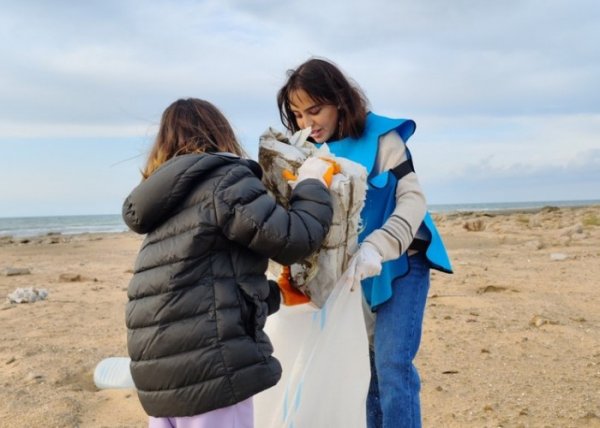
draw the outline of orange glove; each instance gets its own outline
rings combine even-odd
[[[328,188],[331,186],[331,183],[334,175],[339,173],[341,172],[341,168],[339,164],[331,159],[324,158],[320,158],[329,163],[331,164],[325,172],[323,176],[323,178],[325,181]]]
[[[290,171],[286,169],[282,171],[282,175],[285,180],[289,182],[297,180],[297,176],[295,175]]]
[[[291,284],[290,279],[290,266],[284,266],[280,276],[277,282],[282,295],[284,305],[290,306],[302,304],[310,302],[310,298],[297,289]]]

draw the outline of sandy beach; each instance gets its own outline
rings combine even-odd
[[[434,216],[450,252],[455,272],[452,276],[434,272],[427,306],[422,345],[417,362],[421,374],[423,423],[427,427],[600,427],[600,217],[600,206],[569,208],[546,207],[538,210],[490,213],[475,212]],[[93,383],[93,367],[105,357],[126,355],[126,332],[124,324],[124,309],[131,268],[142,238],[131,233],[108,234],[56,235],[27,239],[0,238],[0,383],[0,427],[144,427],[148,422],[133,390],[98,390]],[[33,303],[8,303],[7,296],[19,287],[34,287],[48,290],[47,299]]]

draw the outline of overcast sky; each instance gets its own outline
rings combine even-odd
[[[178,97],[199,97],[213,102],[227,115],[251,157],[256,158],[258,137],[268,126],[280,127],[274,96],[285,79],[285,72],[312,56],[328,57],[361,86],[376,113],[416,120],[418,130],[409,142],[417,171],[430,204],[585,199],[600,199],[600,2],[593,0],[507,0],[500,2],[473,0],[362,0],[301,0],[127,1],[0,1],[0,217],[46,215],[119,213],[122,200],[139,181],[139,173],[163,110]]]

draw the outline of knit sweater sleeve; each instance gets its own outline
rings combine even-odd
[[[426,214],[426,200],[416,174],[412,172],[399,179],[396,189],[396,206],[393,212],[381,228],[377,229],[367,236],[364,241],[373,244],[379,251],[384,261],[396,259],[405,252],[414,238]],[[407,160],[407,152],[405,144],[396,131],[391,131],[381,136],[374,173],[378,174],[383,171],[391,169]]]

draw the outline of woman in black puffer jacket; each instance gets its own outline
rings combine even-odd
[[[123,218],[132,230],[146,236],[136,260],[134,274],[129,286],[126,319],[131,370],[141,403],[150,417],[150,427],[168,422],[176,426],[178,417],[193,417],[194,426],[253,426],[251,396],[276,384],[281,377],[281,365],[272,355],[273,348],[263,329],[267,316],[279,308],[280,294],[276,284],[267,280],[265,274],[269,257],[285,266],[305,257],[319,248],[330,226],[332,210],[329,192],[318,171],[331,166],[318,158],[308,161],[299,169],[301,180],[296,184],[287,209],[277,204],[261,182],[261,169],[257,163],[240,157],[243,153],[227,120],[211,103],[197,99],[175,101],[163,114],[158,135],[143,173],[144,179],[127,198],[123,206]]]

